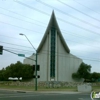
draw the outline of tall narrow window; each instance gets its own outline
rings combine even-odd
[[[52,27],[51,30],[51,54],[50,58],[51,56],[50,61],[50,77],[55,77],[55,46],[56,42],[55,44],[56,40],[56,36],[55,32],[56,32],[54,27]]]

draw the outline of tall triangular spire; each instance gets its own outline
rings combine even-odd
[[[56,28],[58,24],[57,23],[54,11],[53,9],[52,14],[50,20],[48,24],[48,26],[46,30],[47,32],[48,30],[49,29],[52,27],[55,27]]]
[[[60,29],[56,20],[55,14],[53,9],[52,13],[49,23],[46,30],[43,38],[37,50],[39,52],[43,45],[45,41],[48,34],[48,31],[51,30],[52,26],[53,27],[57,30],[58,35],[59,35],[63,45],[66,51],[69,53],[70,51],[61,33]]]

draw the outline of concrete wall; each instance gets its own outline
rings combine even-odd
[[[58,65],[57,63],[58,67],[57,65],[58,69],[58,73],[57,71],[58,75],[58,80],[56,81],[66,81],[70,82],[74,81],[72,78],[72,73],[76,72],[79,67],[79,66],[82,62],[83,61],[79,58],[71,54],[66,52],[63,45],[62,44],[61,40],[60,39],[59,35],[57,35],[57,53],[58,57],[57,55],[58,59],[57,58],[58,62],[57,60]]]
[[[57,32],[56,30],[56,46],[55,59],[56,57],[55,62],[55,76],[54,81],[64,81],[71,82],[76,81],[72,79],[72,73],[76,72],[79,66],[82,62],[83,61],[79,58],[69,53],[67,53],[63,45],[62,44],[61,39],[60,41],[60,37]],[[40,66],[40,71],[37,72],[37,74],[41,76],[40,77],[38,80],[38,82],[41,81],[51,81],[50,74],[50,41],[51,43],[50,35],[51,37],[50,33],[51,35],[50,31],[49,31],[46,39],[39,53],[38,54],[38,62],[37,62]],[[27,59],[25,59],[24,62],[26,64],[30,64],[32,65],[36,63],[31,60]],[[29,58],[31,58],[35,59],[35,56],[33,55]]]
[[[92,90],[92,88],[91,84],[87,83],[89,84],[85,84],[77,85],[77,88],[78,92],[91,92]]]
[[[41,81],[48,81],[50,78],[49,79],[50,75],[50,70],[49,72],[50,68],[49,70],[50,60],[50,48],[49,50],[50,46],[50,35],[48,32],[48,35],[46,39],[42,48],[41,49],[41,50],[38,55],[38,62],[40,66],[40,71],[38,72],[40,76],[40,79],[37,80]]]

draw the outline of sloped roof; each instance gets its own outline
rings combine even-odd
[[[70,53],[70,51],[61,33],[60,29],[56,20],[55,13],[54,15],[54,11],[53,11],[48,25],[44,35],[40,44],[37,50],[38,53],[41,49],[47,37],[48,33],[48,32],[51,28],[52,26],[56,28],[57,32],[60,37],[60,41],[61,39],[62,44],[64,47],[67,53]]]

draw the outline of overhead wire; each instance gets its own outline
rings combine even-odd
[[[4,14],[6,16],[8,16],[16,19],[16,18],[8,15]],[[39,25],[35,23],[33,23],[36,25]],[[19,20],[22,20],[18,18],[17,18]],[[7,9],[3,9],[6,10],[7,10]],[[23,21],[25,21],[24,19]],[[26,22],[28,22],[27,20]],[[41,24],[40,26],[42,26]],[[44,25],[43,27],[45,27]],[[61,30],[63,30],[62,28]],[[10,10],[8,10],[8,11],[9,11]],[[13,13],[14,13],[14,12],[13,11]],[[25,17],[25,16],[24,15],[24,17]],[[30,22],[29,21],[29,23],[30,23]],[[20,28],[21,28],[21,27],[20,26]]]
[[[7,10],[6,8],[5,10]],[[15,13],[14,11],[13,13]],[[24,17],[26,17],[25,15]],[[3,7],[3,9],[4,9],[4,8]],[[8,9],[8,11],[9,11],[9,10]],[[18,14],[18,13],[17,12],[17,14]]]
[[[5,22],[0,21],[0,23],[6,24],[12,26],[19,28],[30,31],[38,33],[40,32],[29,29],[22,27],[15,25]]]
[[[95,42],[100,42],[99,40],[96,40],[92,38],[88,37],[85,36],[80,34],[76,34],[75,32],[66,31],[62,30],[62,33],[64,33],[64,35],[68,35],[75,36],[75,39],[77,37],[81,37],[79,38],[91,41],[95,40]]]
[[[51,15],[47,13],[38,9],[34,7],[32,7],[18,0],[14,1],[19,4],[23,5],[31,9],[34,9],[35,10],[48,16],[49,16]]]
[[[87,14],[71,6],[65,3],[60,0],[56,0],[59,2],[66,6],[67,6],[79,12],[79,13],[83,13],[82,14],[95,20],[100,22],[100,20]]]
[[[100,29],[100,27],[86,21],[74,16],[63,11],[52,6],[48,4],[47,4],[40,0],[35,0],[38,2],[46,6],[54,9],[58,11],[59,11],[59,12],[71,17],[80,21],[84,23],[94,27]],[[88,16],[88,17],[92,18],[92,17],[86,14],[81,12],[81,11],[78,10],[73,7],[70,6],[66,4],[66,7],[67,6],[83,14]],[[57,1],[63,4],[64,4],[66,3],[64,3],[59,0]],[[92,19],[94,19],[100,22],[100,20],[99,20],[95,18]]]
[[[100,34],[97,32],[95,32],[86,28],[80,26],[75,24],[62,19],[57,17],[59,20],[63,22],[71,25],[79,28],[94,34],[94,33],[100,36]],[[14,1],[17,3],[29,8],[37,11],[43,14],[50,16],[49,14],[45,12],[30,6],[17,0],[18,1]]]
[[[7,11],[18,15],[22,17],[29,18],[27,19],[33,20],[40,23],[45,24],[45,23],[32,18],[26,16],[13,11],[7,9],[2,7],[0,7],[0,9],[2,9]]]
[[[88,58],[83,58],[83,56],[79,56],[82,58],[74,57],[76,56],[72,57],[68,56],[69,55],[61,54],[55,54],[55,56],[66,57],[72,58],[75,59],[80,59],[92,61],[100,62],[100,59],[96,58],[92,59]],[[44,54],[48,54],[46,53],[40,53],[44,55]],[[49,53],[48,55],[50,55]]]
[[[11,45],[23,47],[33,49],[32,47],[29,47],[21,45],[10,43],[0,41],[1,43],[10,44]]]
[[[68,55],[65,56],[65,54],[64,53],[58,52],[55,53],[55,56],[60,56],[60,57],[69,57],[69,58],[73,58],[73,59],[80,59],[80,58],[74,56],[74,57],[70,57]],[[89,58],[84,56],[78,56],[81,57],[83,60],[89,60],[89,61],[100,61],[100,59],[97,58],[92,58],[92,59],[90,57]],[[9,47],[6,47],[6,49],[9,49],[9,51],[14,52],[18,54],[19,51],[17,51],[22,49],[13,48],[13,49],[17,49],[17,50],[12,50],[12,48]],[[47,51],[47,50],[42,50],[45,51],[46,53],[41,53],[41,54],[48,54],[49,53],[49,56],[51,51]],[[33,54],[33,52],[30,53]],[[84,59],[83,57],[85,57]],[[25,53],[25,52],[22,52]],[[47,53],[47,52],[49,52]],[[23,51],[24,51],[24,50]],[[27,53],[26,53],[27,54]],[[39,54],[38,55],[39,55]]]
[[[15,48],[14,48],[6,46],[3,47],[5,48],[18,51],[30,52],[34,52],[32,51],[24,49],[26,50],[23,49]]]
[[[96,46],[91,45],[93,46],[89,45],[91,44],[86,44],[79,42],[67,39],[64,40],[69,41],[76,43],[79,43],[83,45],[92,47],[92,48],[96,47],[94,48],[100,48],[100,47]],[[18,46],[17,44],[14,44],[6,42],[0,41],[1,43],[10,44],[16,46]],[[22,45],[19,45],[19,47],[20,46]],[[91,41],[92,41],[92,40],[91,39]]]
[[[19,50],[21,50],[25,53],[24,51],[29,51],[30,52],[29,50],[25,50],[17,48],[6,47],[6,49],[8,49],[12,51],[19,52]],[[65,57],[65,54],[60,52],[55,52],[55,55],[58,55],[63,57],[63,54]],[[49,55],[51,51],[47,50],[43,50],[43,51],[47,53],[44,54],[47,54],[48,51]],[[85,56],[78,56],[83,58]],[[80,58],[76,58],[74,57],[72,58],[78,59]],[[85,58],[89,60],[89,58],[87,57]],[[33,51],[31,51],[31,53],[32,55]],[[91,58],[94,59],[98,59],[96,58]],[[16,50],[11,50],[14,49]],[[27,53],[26,52],[26,54],[27,54]],[[67,56],[68,56],[68,55],[67,54]]]
[[[32,22],[31,22],[21,19],[8,15],[0,12],[1,15],[2,13],[2,15],[10,17],[18,20],[26,22],[32,24],[37,25],[43,27],[45,27],[36,23]]]
[[[27,46],[22,46],[22,45],[12,44],[12,43],[2,42],[2,41],[0,41],[1,43],[9,44],[10,45],[18,46],[19,47],[20,46],[20,47],[30,48],[33,49],[33,48],[30,47],[27,47]],[[14,48],[18,50],[21,50],[19,48]],[[76,42],[76,41],[71,41],[71,42]],[[90,45],[86,45],[91,47]],[[67,40],[67,41],[70,41],[70,40]],[[46,51],[46,50],[43,50],[43,51]],[[84,46],[85,44],[83,44]],[[11,46],[10,48],[12,48]],[[98,49],[99,47],[97,47]],[[81,43],[82,44],[82,43]],[[92,46],[93,47],[93,46]],[[61,53],[60,54],[61,54]]]
[[[26,41],[28,40],[17,38],[4,35],[1,35],[0,33],[0,36],[9,38],[16,39],[24,41]]]
[[[14,17],[4,14],[6,16],[14,18],[18,20],[23,20],[18,18]],[[31,23],[33,24],[39,26],[40,26],[47,28],[45,26],[39,25],[35,23]],[[30,23],[30,22],[24,20],[23,21],[27,22]],[[66,31],[62,29],[60,29],[64,31]],[[79,36],[78,34],[77,36]],[[0,12],[0,14],[1,14],[1,13]],[[20,26],[20,28],[21,28],[21,27]],[[66,32],[64,32],[64,33],[65,33]],[[71,32],[70,31],[70,33],[71,33]],[[75,35],[75,34],[74,33],[74,35]],[[83,37],[83,36],[82,35],[82,37]]]
[[[73,0],[73,1],[86,8],[92,11],[93,12],[98,13],[96,14],[100,14],[100,13],[95,10],[90,8],[85,5],[84,5],[81,3],[75,0]]]

